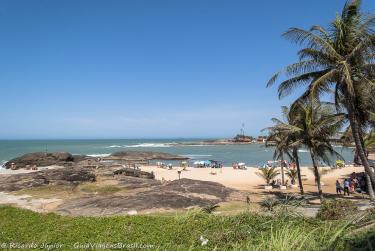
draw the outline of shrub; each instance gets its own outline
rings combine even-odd
[[[293,185],[297,182],[295,182],[298,176],[298,172],[297,169],[287,169],[285,174],[291,179],[291,184]]]
[[[351,201],[347,200],[339,199],[336,199],[332,200],[324,200],[318,212],[317,217],[324,220],[336,220],[344,218],[355,213],[358,209],[355,203]]]
[[[274,210],[280,203],[280,201],[276,199],[271,197],[266,197],[268,198],[263,199],[260,204],[262,208],[264,208],[269,211],[274,211]]]
[[[202,211],[206,213],[210,214],[217,210],[220,206],[217,204],[212,204],[207,206],[206,206],[202,208]]]
[[[265,167],[263,168],[259,168],[259,170],[256,174],[260,177],[264,179],[267,185],[269,185],[271,181],[272,180],[276,178],[280,173],[276,168],[277,167]]]

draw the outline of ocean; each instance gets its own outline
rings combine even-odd
[[[35,152],[68,152],[74,154],[82,154],[94,156],[105,156],[117,151],[156,151],[182,155],[188,157],[193,161],[202,160],[215,160],[222,161],[224,165],[229,166],[235,162],[243,162],[250,166],[259,166],[269,160],[272,160],[273,152],[273,148],[267,148],[262,144],[234,145],[201,145],[196,143],[205,140],[205,139],[132,139],[102,139],[98,140],[0,140],[0,161],[3,163],[13,158],[26,153]],[[344,158],[347,163],[353,162],[353,150],[345,147],[335,146],[335,148]],[[300,152],[301,165],[311,165],[311,161],[310,156],[307,150],[301,149]],[[180,144],[190,142],[195,144]]]

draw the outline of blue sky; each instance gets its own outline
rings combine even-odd
[[[270,76],[283,66],[296,60],[297,47],[282,38],[280,34],[292,26],[306,28],[314,24],[327,24],[341,9],[345,0],[325,0],[303,1],[298,0],[228,1],[215,0],[207,1],[182,0],[176,1],[114,0],[38,1],[0,0],[0,84],[2,93],[0,115],[1,119],[0,139],[49,138],[126,138],[223,137],[234,136],[244,121],[246,134],[259,135],[261,129],[270,125],[270,117],[280,116],[280,106],[290,104],[291,97],[278,101],[275,88],[264,88]],[[363,11],[375,12],[375,0],[363,0]]]

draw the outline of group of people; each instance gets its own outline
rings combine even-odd
[[[272,187],[277,188],[281,188],[279,187],[284,186],[288,187],[289,183],[289,180],[285,180],[285,181],[284,185],[283,185],[281,180],[279,179],[275,180],[272,180],[271,185]]]
[[[336,191],[337,195],[341,195],[343,191],[343,193],[344,197],[345,195],[349,196],[352,193],[357,192],[361,193],[367,191],[367,186],[364,174],[363,173],[359,174],[358,174],[354,172],[350,175],[350,178],[348,178],[344,179],[342,186],[340,182],[341,181],[337,180],[336,181]]]
[[[166,164],[162,162],[156,162],[156,166],[162,168],[166,168],[170,170],[172,170],[173,166],[171,163],[167,164]]]
[[[233,170],[234,169],[248,170],[247,169],[247,168],[245,164],[246,163],[232,163]]]

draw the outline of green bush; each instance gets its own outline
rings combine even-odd
[[[280,205],[280,201],[272,197],[267,197],[260,202],[261,207],[267,210],[268,211],[274,211],[276,207]]]
[[[354,213],[358,211],[358,209],[355,203],[349,200],[338,199],[334,199],[332,200],[324,200],[322,204],[317,215],[317,218],[324,220],[335,220],[342,219],[354,214]]]

